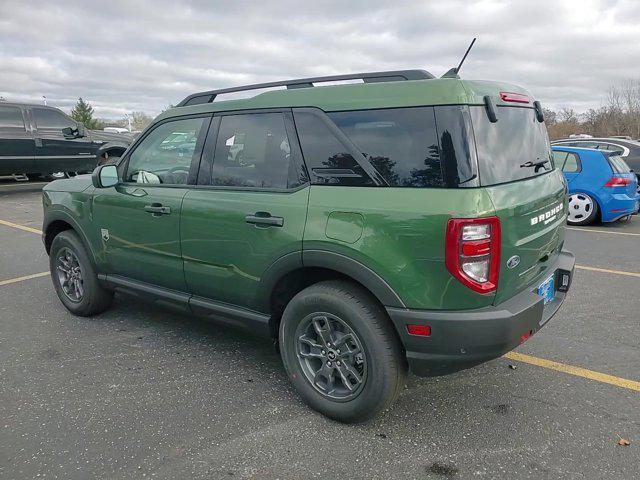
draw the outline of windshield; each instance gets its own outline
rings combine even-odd
[[[492,185],[530,178],[547,173],[554,168],[547,132],[544,124],[537,121],[534,109],[519,107],[497,107],[497,123],[491,123],[483,106],[470,107],[477,152],[480,181],[483,186]]]

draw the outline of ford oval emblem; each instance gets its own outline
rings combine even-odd
[[[520,262],[520,257],[517,255],[513,255],[515,256],[510,257],[507,262],[507,267],[510,269],[512,269],[518,266]]]

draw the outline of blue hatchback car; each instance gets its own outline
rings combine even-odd
[[[568,183],[569,192],[568,223],[574,225],[587,225],[593,223],[597,218],[603,222],[611,222],[627,217],[638,212],[640,197],[638,193],[638,181],[636,176],[620,156],[615,152],[585,148],[552,146],[553,154],[556,167],[561,168]]]

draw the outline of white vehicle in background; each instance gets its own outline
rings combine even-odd
[[[125,134],[123,133],[129,134],[130,132],[127,128],[119,127],[106,127],[102,129],[105,132],[121,134]]]

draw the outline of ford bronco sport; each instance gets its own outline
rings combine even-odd
[[[554,167],[541,106],[527,91],[510,84],[434,77],[426,71],[414,70],[303,79],[197,93],[160,115],[114,165],[99,165],[92,175],[53,182],[44,188],[44,242],[57,295],[68,310],[77,315],[92,316],[107,309],[115,292],[125,292],[277,339],[285,369],[297,392],[312,408],[343,422],[365,421],[390,406],[402,388],[408,369],[420,376],[439,375],[467,368],[497,357],[519,345],[546,324],[562,305],[573,274],[574,256],[563,249],[567,189],[562,173]],[[229,92],[285,86],[244,99],[221,101],[216,97]],[[355,79],[362,83],[318,86],[324,82]]]

